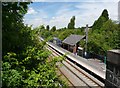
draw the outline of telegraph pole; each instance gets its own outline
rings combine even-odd
[[[85,30],[86,39],[85,40],[86,44],[85,45],[85,54],[84,52],[86,58],[87,56],[87,48],[88,36],[88,25],[87,23]]]

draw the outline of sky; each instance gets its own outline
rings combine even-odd
[[[50,27],[56,26],[59,30],[59,28],[67,27],[68,23],[69,23],[72,16],[75,16],[75,27],[82,27],[86,25],[87,23],[89,26],[93,25],[94,21],[98,19],[98,18],[101,14],[104,9],[107,9],[109,14],[109,18],[113,20],[118,20],[118,1],[120,0],[58,0],[60,1],[52,0],[34,0],[34,2],[29,5],[28,11],[26,15],[24,17],[24,23],[30,25],[34,26],[32,27],[34,28],[39,26],[42,25],[47,26],[45,25],[50,25]]]

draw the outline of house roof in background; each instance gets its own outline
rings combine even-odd
[[[77,35],[73,34],[67,37],[67,38],[62,41],[64,43],[69,45],[73,45],[72,46],[79,42],[79,41],[85,37],[85,35]]]

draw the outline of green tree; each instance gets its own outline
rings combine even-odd
[[[93,32],[89,31],[89,34],[88,39],[89,37],[88,42],[88,48],[89,52],[92,52],[97,54],[106,55],[107,50],[114,49],[119,49],[120,47],[120,37],[118,35],[120,34],[119,30],[120,32],[120,29],[117,23],[116,25],[112,20],[109,20],[105,22],[102,27],[98,30],[94,30]]]
[[[41,24],[40,29],[45,29],[44,25],[42,25]]]
[[[101,15],[98,19],[98,20],[95,21],[92,27],[92,30],[99,30],[103,25],[109,18],[109,15],[107,10],[105,9],[104,9]]]
[[[102,35],[103,35],[105,39],[108,44],[107,45],[113,49],[120,48],[120,37],[118,35],[120,34],[119,30],[120,32],[120,29],[117,23],[116,25],[114,22],[111,21],[113,20],[108,20],[103,26],[101,29],[102,33]]]
[[[74,29],[75,27],[75,16],[74,16],[70,19],[70,23],[68,23],[68,29]]]
[[[52,32],[56,31],[56,26],[53,26],[51,29]]]
[[[25,26],[22,22],[24,14],[27,12],[28,6],[31,3],[29,2],[3,2],[2,5],[2,12],[3,19],[2,17],[3,25],[3,32],[2,30],[3,36],[3,46],[2,68],[2,87],[5,88],[27,88],[46,87],[60,87],[59,84],[64,85],[64,84],[59,78],[56,74],[55,69],[56,71],[55,63],[58,61],[54,59],[50,62],[47,61],[50,54],[50,52],[44,48],[45,42],[40,42],[39,39],[39,33],[45,28],[42,26],[33,30],[32,31],[31,27]]]
[[[24,25],[22,22],[23,22],[23,17],[26,12],[27,14],[27,9],[28,9],[27,5],[31,3],[29,2],[18,2],[20,3],[16,2],[2,2],[2,30],[3,28],[2,32],[2,36],[3,36],[2,40],[4,41],[2,41],[3,49],[2,47],[3,53],[2,55],[4,56],[8,51],[16,51],[24,47],[20,46],[19,45],[20,42],[16,42],[21,38],[18,37],[22,37],[20,33],[21,29],[20,31],[21,27],[23,30],[24,28],[23,24]]]
[[[50,28],[48,24],[46,27],[46,29],[49,31]]]
[[[109,20],[109,15],[107,9],[104,9],[101,16],[105,17],[106,21]]]

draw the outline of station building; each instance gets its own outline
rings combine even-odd
[[[71,35],[67,37],[67,38],[62,41],[62,45],[63,43],[62,47],[67,50],[71,52],[76,54],[78,49],[80,40],[85,39],[85,35],[79,35],[71,34]]]

